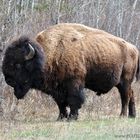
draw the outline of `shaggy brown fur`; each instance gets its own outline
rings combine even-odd
[[[114,71],[116,76],[116,84],[118,84],[123,73],[124,73],[123,78],[131,82],[133,79],[136,73],[139,53],[136,47],[122,39],[123,38],[116,37],[108,33],[101,30],[90,28],[83,25],[77,24],[70,24],[64,23],[66,24],[61,24],[53,26],[42,32],[38,34],[36,39],[41,45],[46,55],[46,69],[49,69],[51,71],[55,71],[61,81],[68,76],[72,76],[82,78],[80,79],[85,79],[89,71],[92,69],[98,68],[98,70],[105,70],[105,69]]]
[[[35,76],[35,72],[37,77],[30,80],[30,84],[31,88],[39,89],[53,96],[58,105],[60,112],[59,119],[62,119],[63,117],[67,117],[66,107],[69,106],[71,111],[70,110],[69,118],[77,119],[78,115],[78,110],[81,106],[84,101],[83,88],[88,88],[94,91],[99,95],[103,93],[107,93],[112,87],[116,86],[120,92],[122,104],[122,108],[121,115],[127,115],[127,109],[129,105],[129,116],[135,117],[135,104],[134,99],[133,92],[131,88],[131,84],[137,72],[138,76],[139,70],[138,64],[139,58],[139,52],[135,46],[127,42],[121,38],[114,36],[104,31],[96,29],[91,28],[83,25],[70,23],[57,24],[59,25],[52,26],[45,30],[41,32],[37,35],[36,39],[39,45],[34,45],[34,43],[31,43],[35,50],[37,55],[39,51],[36,48],[40,47],[43,48],[44,54],[42,64],[37,71],[33,70],[31,74]],[[32,59],[36,62],[38,60],[36,57]],[[19,44],[24,44],[24,41],[21,43]],[[27,42],[31,42],[30,40]]]

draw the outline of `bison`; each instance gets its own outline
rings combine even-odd
[[[97,95],[105,94],[114,87],[118,87],[117,88],[120,94],[122,107],[121,111],[121,115],[127,116],[127,108],[129,111],[128,113],[131,118],[136,116],[135,108],[135,104],[133,92],[131,86],[133,79],[139,75],[139,52],[137,48],[123,39],[110,34],[106,32],[101,30],[88,27],[80,24],[68,23],[62,23],[50,27],[45,30],[41,32],[37,35],[35,41],[26,36],[22,36],[14,41],[7,47],[4,58],[2,68],[6,83],[14,88],[14,93],[17,99],[22,99],[29,90],[30,89],[36,89],[46,93],[52,96],[56,102],[58,106],[60,112],[58,117],[58,121],[64,118],[73,119],[77,120],[78,116],[78,111],[81,107],[84,102],[84,94],[83,89],[87,88],[97,93]],[[70,113],[67,112],[67,107],[71,108],[70,109]]]

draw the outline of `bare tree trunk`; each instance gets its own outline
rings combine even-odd
[[[130,35],[131,31],[131,30],[133,23],[133,15],[134,17],[136,7],[138,0],[135,0],[132,7],[132,10],[130,18],[130,22],[128,23],[129,25],[127,34],[126,39],[127,41]]]
[[[60,23],[61,12],[61,8],[63,0],[59,0],[57,1],[58,5],[57,3],[58,7],[57,8],[56,19],[56,24]]]
[[[52,0],[51,3],[51,22],[52,24],[56,24],[60,22],[61,13],[60,9],[61,11],[61,7],[63,0]]]
[[[138,46],[138,43],[140,43],[140,34],[140,30],[139,30],[136,37],[136,45],[139,49],[140,48],[140,44]]]

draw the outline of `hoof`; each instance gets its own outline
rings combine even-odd
[[[131,118],[136,118],[136,115],[134,114],[132,114],[127,117]]]
[[[66,120],[69,121],[76,121],[78,119],[78,115],[71,115],[73,114],[69,115],[68,119]]]
[[[56,121],[63,121],[68,118],[68,115],[67,114],[63,115],[65,114],[60,114],[57,119]]]

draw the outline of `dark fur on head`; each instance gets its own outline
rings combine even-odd
[[[39,44],[29,38],[25,36],[23,36],[18,39],[19,40],[14,41],[8,46],[6,50],[2,68],[2,70],[4,74],[6,82],[11,86],[14,87],[16,97],[19,99],[23,98],[30,88],[34,87],[40,84],[42,84],[43,81],[41,75],[42,77],[43,71],[44,63],[44,54],[42,49],[39,45]],[[25,56],[29,53],[29,49],[28,44],[29,44],[34,48],[35,52],[35,54],[32,59],[28,60],[25,60]]]

